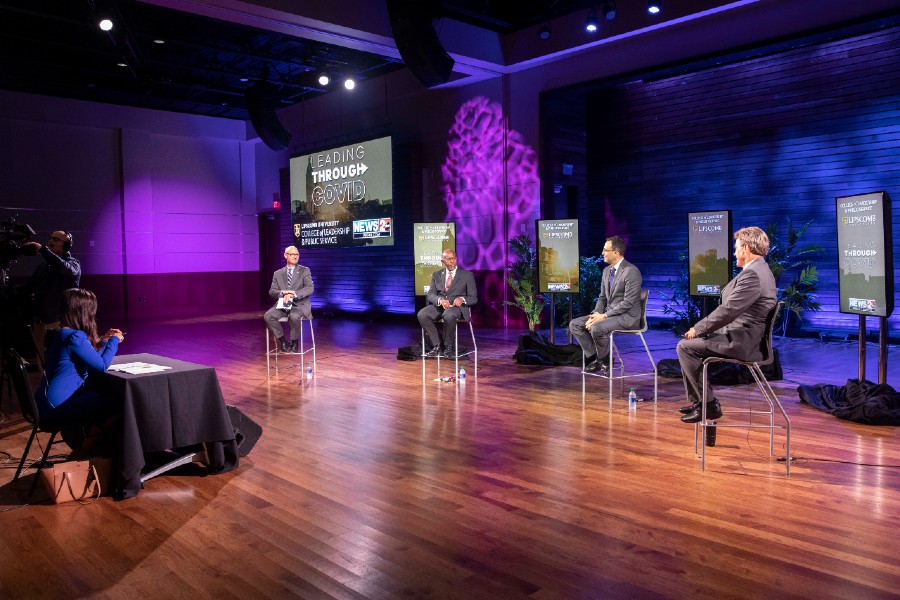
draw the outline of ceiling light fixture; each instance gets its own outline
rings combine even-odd
[[[344,84],[345,89],[349,90],[353,90],[355,88],[356,84],[356,83],[353,79],[349,77],[345,79]]]
[[[617,9],[615,0],[606,0],[603,10],[604,16],[607,21],[611,21],[615,19],[617,15]]]
[[[551,37],[551,31],[548,23],[544,23],[540,28],[538,34],[539,39],[546,41]]]
[[[111,19],[107,18],[103,18],[98,22],[99,28],[103,31],[109,31],[113,29],[113,23]]]
[[[328,86],[330,83],[330,78],[328,74],[326,73],[321,73],[318,77],[317,82],[322,86]]]
[[[585,28],[587,32],[592,33],[596,32],[598,29],[598,20],[596,11],[594,7],[592,7],[589,12],[586,21]]]
[[[661,10],[661,0],[648,0],[648,13],[653,14],[653,15],[658,14]]]

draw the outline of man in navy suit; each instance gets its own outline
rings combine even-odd
[[[746,227],[734,233],[734,254],[741,273],[725,286],[722,292],[721,304],[711,313],[688,330],[677,346],[677,351],[689,404],[681,408],[683,423],[698,423],[702,417],[702,361],[709,356],[719,356],[747,361],[763,360],[767,316],[777,301],[776,283],[765,258],[769,248],[769,240],[765,232],[757,227]],[[719,403],[714,397],[707,404],[707,419],[717,419],[723,415]]]
[[[298,341],[303,318],[311,319],[310,295],[315,291],[309,268],[299,265],[299,252],[295,246],[290,246],[285,249],[286,266],[274,272],[269,294],[271,298],[276,299],[276,304],[265,313],[264,318],[267,327],[276,338],[282,352],[298,352]],[[291,332],[290,341],[285,340],[283,327],[278,320],[283,317],[288,317]]]
[[[461,318],[467,320],[471,317],[470,307],[477,303],[477,291],[475,281],[471,272],[458,266],[456,252],[446,248],[442,254],[442,264],[446,267],[433,274],[427,296],[428,305],[417,313],[418,320],[425,332],[432,348],[425,353],[425,357],[436,357],[440,352],[441,341],[435,322],[443,317],[444,325],[443,337],[445,346],[444,357],[455,358],[456,352],[455,344],[457,320]]]
[[[625,243],[620,237],[614,236],[606,239],[603,249],[603,257],[608,266],[604,270],[601,277],[601,290],[594,310],[587,316],[574,319],[570,322],[569,330],[579,342],[585,355],[585,370],[589,373],[607,369],[609,349],[609,331],[639,328],[642,315],[642,305],[640,299],[642,277],[638,268],[624,259]]]

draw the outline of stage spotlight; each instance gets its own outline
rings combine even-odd
[[[538,35],[539,39],[544,40],[548,40],[551,36],[551,31],[549,25],[545,23],[540,27]]]
[[[113,23],[111,19],[107,18],[102,18],[99,22],[99,28],[103,31],[109,31],[113,29]]]
[[[653,14],[658,14],[661,10],[661,0],[648,0],[648,13]]]
[[[585,28],[587,32],[592,33],[597,31],[598,27],[598,20],[596,11],[594,7],[592,7],[589,12],[587,18]]]
[[[615,0],[606,0],[603,11],[605,19],[608,21],[611,21],[615,19],[617,15],[617,9]]]
[[[351,78],[347,77],[349,78],[345,79],[344,84],[345,89],[349,90],[353,90],[354,89],[356,85],[355,81]]]
[[[321,73],[318,77],[317,81],[321,86],[325,86],[329,85],[330,81],[330,76],[326,73]]]

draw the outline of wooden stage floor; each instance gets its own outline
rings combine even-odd
[[[900,598],[900,567],[895,544],[900,525],[900,450],[897,427],[873,427],[844,422],[798,403],[797,383],[842,383],[856,375],[857,345],[804,339],[779,340],[786,379],[773,383],[793,422],[791,477],[782,463],[768,456],[768,434],[760,430],[721,429],[704,473],[693,446],[694,427],[680,423],[675,409],[684,403],[682,381],[660,378],[658,405],[644,400],[632,414],[621,396],[610,413],[603,380],[588,380],[589,395],[583,404],[579,369],[518,366],[512,359],[520,331],[478,330],[480,357],[477,379],[467,361],[467,384],[434,382],[434,361],[423,385],[420,363],[396,361],[396,349],[419,339],[413,316],[399,324],[317,319],[318,367],[311,382],[296,368],[266,378],[261,311],[128,325],[121,353],[151,352],[216,367],[225,398],[264,427],[263,436],[236,471],[216,476],[165,475],[149,481],[138,497],[118,503],[106,497],[90,505],[51,505],[37,495],[24,505],[33,470],[15,485],[10,481],[30,430],[3,395],[0,451],[10,455],[0,470],[0,598],[372,598],[546,599],[689,598]],[[717,389],[729,423],[729,410],[746,405],[753,392],[745,386]],[[675,336],[654,330],[648,337],[655,359],[674,357]],[[638,341],[622,340],[629,364],[644,368]],[[889,383],[898,384],[898,351],[891,347]],[[639,396],[652,397],[652,376],[636,380]],[[869,346],[869,379],[876,378],[877,347]],[[784,434],[777,432],[775,456],[784,456]]]

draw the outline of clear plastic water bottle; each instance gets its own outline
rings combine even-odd
[[[633,386],[630,390],[628,397],[629,406],[629,410],[636,410],[637,404],[637,397]]]
[[[307,361],[306,366],[306,375],[307,379],[311,379],[313,375],[313,371],[312,366],[310,361]]]
[[[461,367],[459,372],[458,379],[459,377],[458,382],[461,384],[465,384],[466,380],[466,373],[464,367]]]

